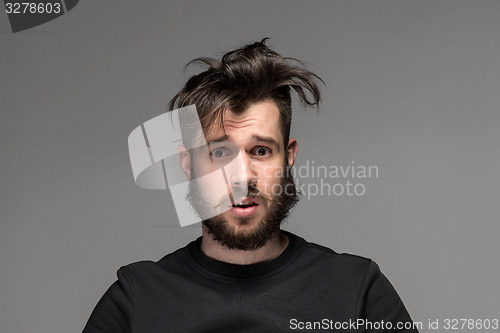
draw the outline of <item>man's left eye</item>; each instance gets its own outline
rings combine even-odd
[[[258,156],[265,156],[271,154],[271,150],[269,148],[265,147],[257,147],[255,150],[255,154]]]

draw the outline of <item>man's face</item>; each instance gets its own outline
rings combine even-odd
[[[226,183],[222,184],[202,184],[203,189],[210,188],[210,196],[207,191],[191,188],[190,198],[194,201],[203,201],[204,205],[221,206],[224,212],[214,217],[204,220],[204,224],[210,234],[222,244],[228,247],[247,250],[257,248],[263,245],[279,227],[289,210],[297,200],[295,187],[287,172],[289,166],[293,165],[297,149],[296,141],[292,139],[285,145],[281,130],[279,110],[273,101],[267,100],[252,105],[239,116],[227,110],[224,122],[225,134],[222,128],[215,128],[206,139],[209,147],[193,151],[191,168],[193,176],[205,175],[231,163],[239,152],[238,163],[225,170]],[[231,194],[230,201],[221,199],[227,197],[228,190]]]

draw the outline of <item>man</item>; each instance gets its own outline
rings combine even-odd
[[[192,77],[170,103],[170,110],[195,105],[206,145],[189,144],[189,135],[183,135],[183,144],[178,146],[177,162],[186,180],[190,181],[187,199],[202,220],[202,237],[157,262],[141,262],[122,267],[118,272],[118,281],[113,284],[97,305],[83,332],[279,332],[316,329],[336,331],[368,332],[372,331],[417,332],[399,296],[374,262],[357,256],[340,254],[280,229],[281,224],[297,201],[297,193],[290,170],[297,154],[297,141],[290,137],[291,113],[290,88],[295,90],[302,101],[309,105],[317,105],[321,99],[317,83],[319,77],[304,69],[298,61],[281,56],[266,46],[264,40],[228,53],[219,60],[200,58],[194,61],[209,65],[207,70]],[[218,170],[224,170],[222,181],[216,182],[206,178]],[[231,173],[225,168],[237,159],[236,167]],[[180,123],[188,123],[179,112]],[[230,193],[225,200],[222,192]]]

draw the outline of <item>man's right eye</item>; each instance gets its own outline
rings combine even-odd
[[[217,158],[221,158],[228,157],[231,155],[231,151],[225,147],[218,147],[220,148],[213,149],[210,154],[212,157]]]

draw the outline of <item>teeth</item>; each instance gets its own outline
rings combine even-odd
[[[256,204],[253,202],[240,202],[240,203],[233,205],[236,206],[252,206]]]

